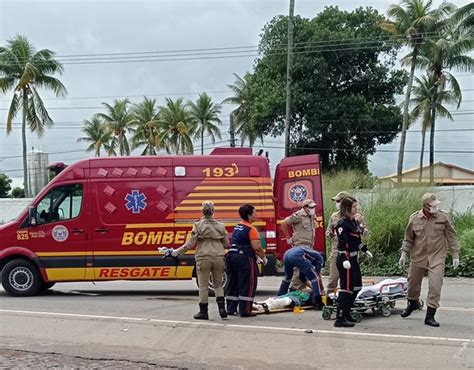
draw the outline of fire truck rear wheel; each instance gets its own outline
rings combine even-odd
[[[31,296],[37,294],[42,287],[43,283],[40,273],[37,267],[33,262],[23,259],[16,259],[7,263],[3,269],[2,274],[2,284],[6,292],[13,296]]]

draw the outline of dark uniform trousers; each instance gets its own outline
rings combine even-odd
[[[339,301],[343,301],[347,299],[351,305],[353,304],[359,291],[361,290],[362,286],[362,279],[360,267],[358,261],[357,252],[353,252],[350,254],[356,254],[353,256],[351,255],[348,259],[350,262],[351,266],[348,270],[343,267],[343,259],[340,253],[337,258],[336,263],[337,268],[339,272],[340,286],[339,297]]]
[[[228,276],[228,282],[226,291],[227,307],[228,314],[235,314],[238,306],[241,315],[247,315],[251,314],[254,299],[257,286],[258,269],[255,258],[251,256],[242,253],[229,251],[226,257],[226,268]]]

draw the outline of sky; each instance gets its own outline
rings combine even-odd
[[[239,0],[201,1],[197,0],[151,1],[94,1],[0,0],[0,45],[4,45],[8,39],[18,34],[26,36],[38,49],[47,48],[57,52],[58,59],[67,60],[72,55],[83,55],[219,48],[247,46],[257,46],[262,27],[276,15],[288,13],[288,0]],[[28,135],[28,148],[49,152],[49,162],[62,161],[68,163],[93,155],[85,152],[86,143],[76,143],[81,134],[82,121],[101,110],[101,102],[112,103],[113,99],[129,97],[132,102],[139,102],[143,96],[156,97],[159,104],[163,104],[165,97],[183,97],[185,101],[196,99],[199,92],[207,92],[218,103],[231,94],[227,85],[234,81],[233,72],[241,76],[252,69],[256,56],[234,56],[230,58],[194,59],[124,63],[78,64],[64,63],[65,70],[61,78],[69,92],[66,99],[58,99],[46,92],[42,95],[56,126],[48,130],[42,139]],[[455,73],[463,91],[463,102],[458,111],[452,110],[455,122],[439,119],[437,126],[435,160],[474,169],[474,74]],[[20,126],[15,125],[12,133],[7,136],[5,130],[7,110],[12,93],[0,96],[0,171],[14,179],[13,186],[22,186],[21,133]],[[325,6],[336,5],[341,9],[350,11],[359,6],[372,6],[384,14],[394,0],[360,0],[306,1],[296,0],[295,14],[305,17],[315,17]],[[393,143],[377,147],[377,153],[370,157],[369,170],[378,177],[396,172],[399,143],[398,138]],[[404,169],[418,166],[421,139],[420,126],[418,122],[408,131]],[[263,145],[257,142],[255,149],[269,150],[273,170],[283,155],[283,141],[281,137],[267,139]],[[233,106],[224,106],[221,118],[223,122],[223,139],[215,146],[227,146],[228,114]],[[451,1],[458,6],[468,4],[466,0]],[[207,152],[214,146],[209,142],[205,142]],[[199,143],[195,144],[195,152],[200,153]],[[428,151],[424,159],[428,163]],[[442,2],[435,0],[434,5]]]

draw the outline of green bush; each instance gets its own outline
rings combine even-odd
[[[408,265],[403,268],[398,267],[398,261],[405,229],[411,214],[420,209],[420,201],[422,194],[433,190],[422,186],[406,188],[394,189],[384,189],[380,188],[362,191],[360,184],[375,184],[372,177],[352,171],[346,171],[335,174],[330,174],[323,177],[325,219],[327,223],[330,215],[335,210],[334,205],[330,198],[340,191],[347,191],[352,194],[358,199],[366,219],[369,230],[369,234],[365,241],[375,256],[371,261],[361,257],[361,263],[363,275],[383,275],[390,276],[401,275],[406,276]],[[453,215],[453,221],[460,241],[461,251],[460,267],[453,272],[451,256],[446,260],[446,276],[459,276],[474,277],[474,216],[471,211],[466,213]],[[327,239],[327,252],[330,252],[330,241]]]

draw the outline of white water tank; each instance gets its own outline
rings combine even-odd
[[[40,151],[33,151],[28,153],[27,157],[28,167],[28,181],[30,194],[28,196],[33,197],[38,194],[43,187],[47,184],[49,180],[48,175],[48,171],[47,167],[49,162],[47,153]]]

